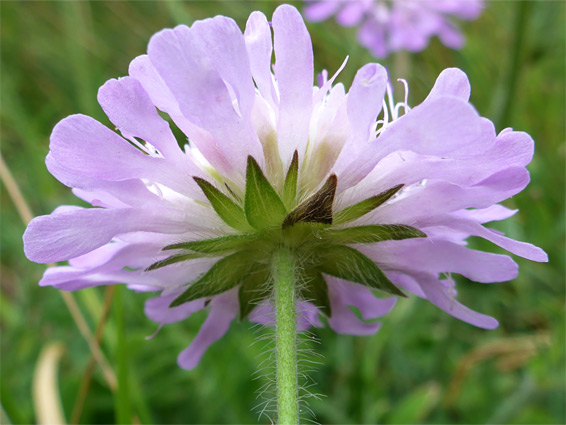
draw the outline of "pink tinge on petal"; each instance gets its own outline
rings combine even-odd
[[[497,328],[499,324],[497,320],[493,318],[474,311],[456,301],[454,293],[452,294],[450,288],[446,286],[433,275],[427,274],[419,274],[414,276],[414,280],[422,289],[427,299],[436,306],[452,316],[458,319],[484,329],[493,329]]]
[[[474,281],[482,283],[502,282],[512,280],[518,276],[518,266],[509,256],[473,250],[461,245],[442,240],[432,240],[430,237],[397,241],[387,241],[378,243],[371,246],[358,246],[359,250],[367,255],[385,270],[390,270],[400,272],[404,270],[433,274],[444,273],[458,273]]]
[[[273,14],[274,48],[276,57],[275,72],[280,95],[277,128],[279,152],[285,168],[289,165],[294,151],[304,152],[307,145],[312,107],[314,68],[313,52],[311,39],[300,14],[294,7],[287,5],[280,5]]]
[[[162,324],[168,324],[178,322],[186,319],[194,313],[201,310],[205,307],[205,299],[200,299],[185,303],[176,307],[169,308],[171,303],[179,294],[180,293],[166,296],[161,296],[149,299],[145,302],[144,311],[147,317],[153,321]]]
[[[210,301],[210,311],[205,321],[201,327],[196,337],[188,347],[180,353],[177,360],[180,367],[187,370],[190,370],[197,366],[208,347],[222,337],[228,330],[238,311],[238,302],[237,289],[233,289],[229,291],[216,296]]]

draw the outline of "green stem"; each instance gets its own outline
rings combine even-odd
[[[298,425],[298,389],[296,343],[297,338],[296,327],[296,296],[295,273],[295,260],[292,252],[286,248],[282,248],[275,254],[273,262],[273,271],[275,292],[276,322],[275,334],[276,340],[276,370],[278,425]]]

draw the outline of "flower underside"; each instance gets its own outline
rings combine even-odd
[[[194,178],[220,219],[240,233],[216,238],[177,243],[167,246],[163,250],[175,250],[175,254],[148,267],[147,271],[152,270],[176,263],[202,257],[222,257],[170,304],[174,307],[201,298],[211,297],[229,290],[239,285],[240,319],[245,318],[259,302],[272,295],[271,274],[272,256],[284,246],[294,253],[298,263],[297,271],[298,293],[301,298],[312,302],[330,318],[331,310],[327,286],[323,273],[397,295],[406,296],[385,275],[373,261],[349,245],[373,243],[388,240],[397,240],[427,236],[423,232],[410,226],[381,224],[350,227],[341,226],[359,218],[380,206],[396,194],[404,185],[399,185],[337,212],[332,211],[338,178],[333,173],[316,192],[299,202],[297,187],[299,168],[298,155],[296,151],[279,194],[270,183],[256,161],[249,155],[247,164],[245,192],[243,198],[239,196],[225,183],[226,194],[205,180]]]

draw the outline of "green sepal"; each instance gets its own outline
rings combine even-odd
[[[305,200],[289,213],[283,222],[282,228],[288,227],[300,222],[310,222],[328,224],[333,224],[332,207],[337,185],[337,179],[336,175],[332,174],[318,191]]]
[[[379,242],[389,240],[399,240],[422,237],[426,237],[426,234],[416,228],[404,225],[368,225],[339,229],[327,229],[320,232],[319,235],[326,240],[334,244],[359,244]]]
[[[214,296],[229,290],[242,282],[253,266],[252,261],[253,255],[248,252],[237,252],[221,259],[216,263],[203,275],[193,283],[180,295],[170,304],[170,307],[175,307],[190,301],[201,298]]]
[[[302,270],[299,276],[300,281],[300,296],[305,300],[311,302],[316,306],[320,308],[327,317],[331,317],[331,307],[328,292],[328,286],[321,272],[312,268],[307,268]]]
[[[246,174],[246,186],[244,204],[245,217],[250,225],[257,229],[264,229],[282,221],[286,213],[285,207],[279,196],[266,178],[258,164],[253,157],[248,156],[248,160]]]
[[[221,192],[215,187],[204,179],[197,177],[192,177],[199,186],[220,218],[230,226],[241,231],[249,231],[250,229],[245,217],[244,212],[236,203],[227,196]]]
[[[191,253],[187,254],[180,254],[171,256],[163,260],[158,261],[154,263],[144,270],[146,272],[154,270],[173,264],[197,258],[200,258],[204,255],[195,253]]]
[[[343,224],[359,218],[380,206],[388,200],[400,190],[405,185],[400,184],[377,195],[355,204],[344,209],[337,213],[334,218],[334,225]]]
[[[239,319],[240,321],[244,320],[257,305],[262,300],[270,295],[271,289],[267,284],[268,280],[270,279],[270,275],[266,268],[250,272],[243,280],[238,292],[239,304]]]
[[[366,286],[382,290],[395,295],[406,297],[407,296],[393,284],[373,261],[360,252],[350,247],[342,245],[326,245],[317,252],[318,256],[316,266],[320,272],[349,281],[359,283]]]
[[[289,208],[292,206],[295,200],[297,191],[298,171],[299,164],[298,153],[295,149],[295,151],[285,179],[283,191],[283,201],[286,207]]]
[[[179,243],[169,245],[163,248],[163,250],[172,250],[181,249],[188,250],[205,254],[211,254],[222,253],[241,249],[245,244],[256,239],[259,236],[252,234],[245,234],[241,235],[231,235],[222,237]]]

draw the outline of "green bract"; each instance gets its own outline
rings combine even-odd
[[[272,295],[273,289],[271,266],[274,254],[285,246],[295,255],[298,266],[296,272],[297,292],[301,298],[313,302],[327,317],[332,315],[325,274],[401,296],[405,295],[385,275],[374,262],[350,245],[363,244],[427,236],[419,230],[410,226],[393,224],[378,224],[348,227],[342,227],[374,210],[386,202],[401,189],[402,184],[337,212],[332,209],[339,179],[332,173],[318,190],[310,195],[301,193],[299,186],[299,159],[296,151],[279,192],[268,180],[257,162],[250,156],[247,164],[244,200],[240,198],[226,185],[217,187],[202,178],[194,178],[215,211],[224,222],[241,233],[215,238],[177,243],[164,247],[164,251],[175,251],[175,254],[150,266],[147,271],[196,258],[209,257],[218,258],[217,262],[172,302],[171,308],[193,300],[214,296],[239,286],[240,319],[245,318],[259,302]]]

